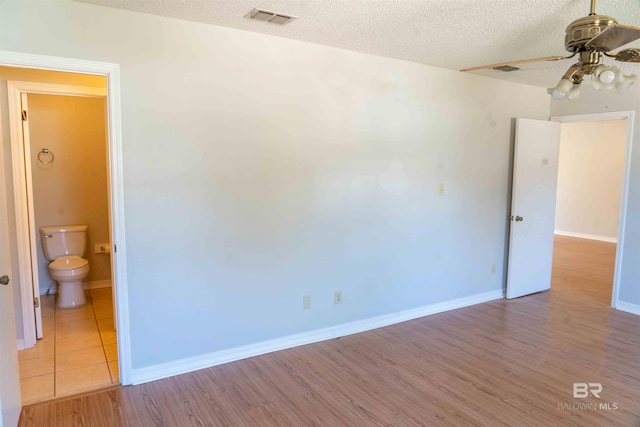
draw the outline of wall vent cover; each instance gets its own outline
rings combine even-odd
[[[282,25],[286,25],[297,18],[297,17],[276,12],[269,11],[255,8],[243,17],[247,18],[260,21],[265,21],[273,24]]]

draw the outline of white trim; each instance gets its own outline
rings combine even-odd
[[[623,311],[637,315],[640,315],[640,305],[626,302],[624,301],[618,301],[618,303],[616,309],[622,311]]]
[[[618,304],[624,243],[628,197],[631,166],[632,149],[634,133],[635,111],[625,111],[587,114],[575,115],[552,117],[551,120],[563,123],[572,122],[627,119],[627,136],[625,151],[623,178],[623,185],[621,195],[618,232],[615,264],[611,306],[617,308]]]
[[[211,353],[134,370],[132,372],[132,384],[140,384],[190,372],[263,354],[362,332],[403,322],[425,316],[503,298],[503,293],[501,289],[480,294],[394,313],[325,328],[257,343]]]
[[[107,97],[107,91],[105,88],[101,88],[85,86],[67,85],[37,82],[23,81],[7,81],[16,87],[21,89],[21,92],[70,96],[89,97]]]
[[[594,240],[612,243],[617,243],[617,238],[613,237],[603,236],[588,234],[572,232],[570,231],[554,230],[554,234],[563,236],[580,238],[585,239]]]
[[[109,150],[109,174],[111,230],[110,241],[114,247],[112,254],[112,276],[115,286],[114,290],[120,383],[124,385],[131,384],[131,351],[129,321],[125,229],[121,123],[120,72],[118,64],[6,51],[0,50],[0,65],[18,67],[44,69],[67,72],[73,72],[107,76],[108,128]]]
[[[103,280],[88,282],[84,283],[83,286],[84,289],[95,289],[112,287],[112,281],[109,279],[105,280]]]

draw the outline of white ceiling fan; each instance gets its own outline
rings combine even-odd
[[[508,69],[514,65],[546,61],[555,61],[569,59],[578,56],[578,62],[570,66],[556,87],[547,90],[556,99],[575,99],[579,94],[580,86],[585,75],[593,75],[593,84],[596,89],[601,90],[615,89],[619,92],[624,92],[636,79],[637,75],[625,75],[617,67],[604,64],[602,60],[606,56],[622,62],[633,62],[640,63],[640,48],[627,48],[616,53],[610,52],[640,38],[640,27],[619,24],[615,18],[595,13],[596,0],[591,0],[591,6],[589,15],[578,19],[569,24],[566,29],[565,42],[566,50],[572,54],[568,56],[555,56],[506,62],[463,69],[462,71],[471,71],[483,69]]]

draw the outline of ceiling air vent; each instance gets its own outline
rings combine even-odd
[[[264,21],[275,24],[280,25],[286,25],[297,18],[297,17],[280,13],[263,10],[255,8],[243,17],[247,18],[260,21]]]
[[[505,72],[510,72],[515,71],[520,69],[520,68],[508,65],[504,65],[502,66],[494,67],[493,69]]]

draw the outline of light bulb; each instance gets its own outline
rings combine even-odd
[[[560,90],[561,89],[556,88],[554,89],[553,89],[551,94],[554,99],[560,100],[564,99],[567,93]]]
[[[599,74],[598,78],[603,84],[607,85],[612,84],[616,77],[616,73],[610,69],[608,69],[603,71]]]
[[[614,88],[619,82],[622,74],[618,68],[614,66],[608,66],[601,64],[594,70],[592,83],[596,90],[610,90]]]
[[[547,89],[547,93],[551,94],[553,98],[557,100],[561,100],[565,98],[568,93],[573,89],[574,85],[571,81],[563,77],[559,82],[556,87]]]
[[[577,98],[580,94],[580,85],[575,85],[569,92],[567,96],[567,97],[569,100],[573,100]]]

